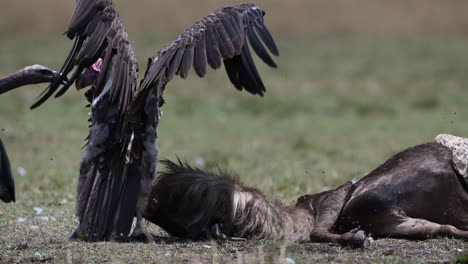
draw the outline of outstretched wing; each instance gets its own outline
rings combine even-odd
[[[44,102],[55,93],[55,98],[64,94],[86,68],[89,67],[100,58],[103,59],[101,70],[94,89],[94,98],[103,92],[109,91],[113,104],[117,99],[120,106],[120,110],[124,111],[130,100],[132,91],[136,91],[136,81],[138,77],[138,67],[133,50],[129,43],[127,34],[114,6],[111,0],[78,0],[67,33],[67,37],[74,40],[72,48],[60,71],[61,77],[51,84],[42,94],[38,100],[31,108],[36,108]],[[62,84],[71,72],[73,72],[63,86]]]
[[[263,20],[265,12],[253,4],[241,4],[222,8],[210,14],[189,28],[176,39],[164,47],[156,54],[150,58],[145,76],[134,98],[135,105],[141,105],[142,101],[146,96],[149,89],[157,87],[160,82],[168,83],[176,73],[185,79],[192,67],[198,76],[202,77],[206,74],[208,66],[214,69],[220,68],[222,60],[229,78],[233,85],[240,90],[244,89],[253,94],[264,95],[265,87],[256,68],[247,41],[256,53],[268,66],[277,67],[269,53],[279,56],[278,49]]]

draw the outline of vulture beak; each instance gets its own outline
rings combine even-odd
[[[85,88],[95,83],[98,77],[101,70],[102,64],[102,59],[100,58],[90,67],[86,68],[84,72],[78,77],[75,83],[76,90],[80,90]]]

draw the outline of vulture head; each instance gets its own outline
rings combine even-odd
[[[60,75],[60,73],[52,70],[44,66],[36,64],[37,65],[28,66],[26,67],[21,71],[18,73],[25,77],[24,78],[24,79],[28,79],[28,82],[33,83],[42,83],[51,82],[57,79]]]
[[[77,79],[75,83],[76,90],[80,90],[94,84],[98,77],[101,70],[102,64],[102,60],[100,57],[93,65],[85,69],[80,75]]]

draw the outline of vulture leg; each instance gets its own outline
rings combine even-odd
[[[153,236],[149,233],[143,220],[142,213],[138,210],[136,214],[137,214],[137,218],[136,227],[135,227],[131,236],[131,240],[136,241],[140,241],[148,243],[153,242]]]
[[[158,89],[154,89],[146,98],[146,106],[144,109],[145,114],[144,116],[145,122],[142,122],[145,126],[137,127],[135,129],[135,140],[131,147],[131,155],[127,158],[136,157],[140,157],[135,159],[139,164],[141,178],[139,194],[136,206],[136,211],[137,221],[136,226],[131,236],[133,239],[137,239],[141,241],[150,242],[154,241],[150,233],[149,233],[143,220],[142,214],[145,210],[147,206],[149,197],[152,189],[152,184],[156,174],[156,166],[158,155],[158,150],[156,141],[157,137],[156,131],[161,115],[160,103],[162,100],[162,91],[166,83],[162,82],[158,84]]]

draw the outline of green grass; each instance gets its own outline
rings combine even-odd
[[[277,36],[282,56],[277,59],[279,70],[258,67],[268,89],[265,98],[254,97],[244,92],[239,93],[230,85],[223,71],[212,72],[204,79],[174,80],[166,90],[164,116],[159,128],[160,158],[174,159],[176,155],[192,163],[201,156],[208,168],[220,166],[237,172],[248,185],[259,188],[271,198],[292,202],[300,195],[329,189],[370,171],[396,152],[410,146],[430,141],[438,134],[445,132],[467,137],[468,124],[468,38],[419,36],[395,37],[375,35],[318,34],[304,37]],[[236,263],[240,255],[246,263],[253,263],[261,255],[268,263],[278,259],[283,242],[273,241],[251,241],[244,243],[220,243],[209,249],[202,245],[214,246],[209,242],[193,242],[165,239],[157,244],[73,243],[66,241],[77,223],[73,215],[79,163],[87,130],[87,111],[83,96],[73,90],[59,100],[52,100],[34,112],[28,109],[44,86],[23,88],[0,97],[0,135],[8,150],[16,178],[17,204],[0,204],[0,262],[66,262],[158,263],[195,261]],[[468,249],[467,244],[459,240],[441,239],[420,242],[384,239],[375,241],[363,251],[346,250],[329,244],[287,244],[286,256],[300,263],[320,262],[405,263],[437,262],[454,260]],[[6,35],[0,47],[0,76],[29,64],[39,63],[58,69],[70,43],[55,36],[48,38],[37,35],[18,36]],[[141,62],[140,69],[145,69],[146,58],[178,34],[169,34],[158,39],[133,36],[133,44]],[[44,208],[42,215],[57,217],[57,221],[37,221],[33,207]],[[27,170],[25,177],[15,172],[19,166]],[[161,236],[167,236],[154,225],[151,230]],[[26,217],[26,222],[18,223],[18,217]],[[31,229],[31,224],[40,228]]]

